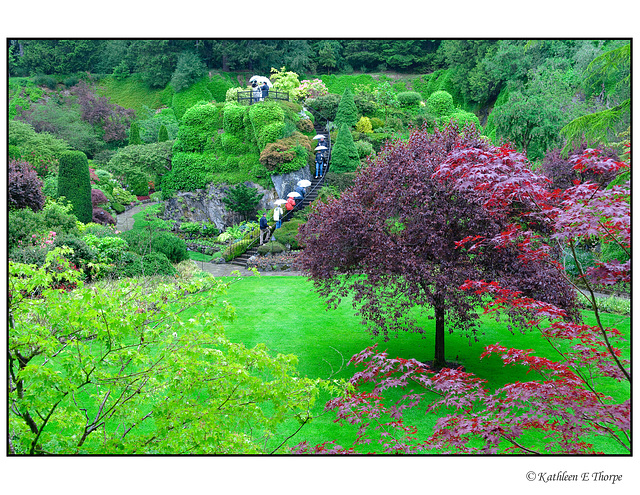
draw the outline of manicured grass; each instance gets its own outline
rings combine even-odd
[[[386,342],[381,338],[372,339],[348,302],[343,302],[337,310],[327,310],[324,302],[314,290],[312,283],[304,277],[247,277],[231,284],[226,299],[235,307],[238,318],[233,322],[225,324],[226,334],[231,341],[244,343],[248,347],[264,342],[273,353],[295,354],[299,359],[299,372],[304,376],[324,378],[350,378],[356,369],[345,364],[353,355],[376,342],[380,350],[386,350],[390,357],[414,358],[420,361],[427,361],[433,358],[433,320],[426,319],[422,322],[428,332],[424,335],[402,333]],[[470,344],[466,336],[454,333],[446,336],[447,358],[461,362],[468,371],[488,381],[490,387],[498,387],[510,382],[531,380],[539,377],[527,375],[523,367],[504,367],[497,357],[479,359],[484,346],[498,342],[504,346],[525,349],[535,349],[537,355],[554,358],[558,355],[537,332],[511,333],[504,323],[497,323],[493,319],[483,318],[477,341]],[[349,446],[356,428],[344,428],[333,424],[334,413],[327,413],[317,418],[287,444],[294,445],[303,440],[313,444],[335,439],[344,446]],[[433,425],[437,417],[415,411],[405,418],[410,425],[413,420],[419,423],[420,431],[425,432]],[[604,314],[604,325],[615,326],[628,335],[630,326],[630,318]],[[615,384],[607,384],[606,392],[615,395],[625,392]],[[623,453],[605,441],[597,444],[607,452]],[[323,396],[316,405],[315,413],[320,415],[327,397]],[[586,323],[593,323],[593,313],[585,311]],[[404,392],[395,390],[389,398],[398,397]],[[297,425],[290,425],[291,432],[295,431]],[[628,347],[624,352],[628,358]]]

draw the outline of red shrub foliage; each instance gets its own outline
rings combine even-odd
[[[20,209],[29,207],[34,211],[40,210],[44,207],[45,201],[45,196],[42,191],[43,183],[32,165],[25,161],[9,160],[8,167],[8,196],[9,208],[13,208]]]

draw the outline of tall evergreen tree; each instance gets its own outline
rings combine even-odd
[[[84,223],[88,223],[92,221],[92,210],[90,174],[87,157],[82,151],[67,151],[62,154],[59,161],[58,192],[59,197],[64,196],[73,206],[73,212],[79,221]]]
[[[354,142],[350,129],[346,124],[342,124],[339,129],[335,144],[333,145],[331,155],[331,171],[338,173],[355,171],[360,163],[359,158],[359,154]]]
[[[336,114],[335,123],[339,129],[342,124],[346,124],[348,127],[352,127],[358,122],[358,111],[355,103],[353,94],[350,88],[346,87],[342,95]]]
[[[227,196],[222,199],[222,200],[229,210],[237,212],[243,215],[244,219],[248,220],[255,211],[261,199],[264,194],[260,194],[256,188],[250,187],[243,183],[242,183],[228,189]]]

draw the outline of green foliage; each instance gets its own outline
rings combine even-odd
[[[200,79],[194,84],[180,92],[173,95],[171,106],[173,109],[177,118],[182,119],[186,112],[196,104],[203,104],[212,103],[213,97],[208,88],[208,75]]]
[[[197,189],[204,189],[212,180],[213,164],[210,156],[197,153],[183,153],[175,153],[172,162],[172,170],[163,176],[162,183],[163,192],[180,190],[193,191]]]
[[[244,216],[244,220],[248,220],[255,212],[263,194],[258,192],[256,188],[246,186],[246,184],[242,183],[234,187],[229,188],[226,195],[223,199],[224,203],[229,210],[237,212]]]
[[[447,91],[436,91],[426,100],[427,107],[432,113],[438,117],[451,115],[454,111],[453,98]]]
[[[370,74],[361,74],[357,75],[345,74],[332,74],[328,75],[323,75],[320,77],[330,93],[342,95],[347,87],[353,88],[357,85],[369,88],[369,92],[373,90],[377,84],[376,82]]]
[[[364,133],[369,133],[373,132],[373,129],[369,117],[364,116],[360,118],[360,119],[356,124],[355,129],[357,132]]]
[[[10,120],[8,124],[8,145],[18,147],[22,159],[32,164],[40,177],[46,177],[49,173],[57,174],[58,166],[58,161],[63,152],[69,151],[69,145],[64,141],[55,137],[48,132],[37,133],[32,126],[26,123],[18,121]]]
[[[178,263],[188,258],[188,255],[185,241],[174,235],[168,232],[151,229],[135,229],[120,233],[120,237],[127,242],[130,251],[132,251],[143,256],[150,253],[160,253],[167,257],[171,263]]]
[[[310,156],[312,156],[312,142],[308,137],[296,132],[288,138],[280,139],[273,143],[268,143],[260,155],[260,162],[265,166],[267,170],[275,174],[282,174],[298,170],[306,165]]]
[[[254,239],[243,239],[228,246],[222,253],[222,255],[227,262],[245,253],[249,247],[254,241]]]
[[[269,79],[273,84],[274,89],[292,94],[294,89],[298,88],[300,86],[300,82],[296,73],[291,71],[286,71],[285,67],[283,67],[279,70],[272,67]]]
[[[198,55],[192,52],[187,51],[182,53],[178,56],[176,68],[171,78],[170,83],[176,93],[179,93],[193,84],[205,75],[207,71],[206,65],[202,61]]]
[[[128,144],[131,145],[138,145],[142,144],[142,139],[141,141],[140,135],[139,126],[137,122],[133,122],[130,127],[129,132],[129,137]]]
[[[184,114],[178,134],[173,149],[174,153],[181,152],[195,152],[200,153],[209,148],[212,144],[212,138],[218,134],[218,130],[221,126],[221,115],[222,105],[210,103],[194,105]]]
[[[85,234],[82,239],[90,248],[95,248],[97,252],[97,258],[99,262],[109,264],[117,262],[123,253],[129,249],[128,243],[122,238],[115,236],[98,237],[93,234]]]
[[[419,106],[422,99],[422,95],[418,92],[414,91],[404,91],[406,92],[401,92],[397,94],[398,104],[399,102],[400,107],[407,108],[416,107],[414,106]]]
[[[55,274],[12,263],[10,267],[10,320],[8,370],[10,385],[8,399],[13,405],[8,422],[9,440],[14,454],[174,454],[188,452],[195,454],[246,454],[269,453],[282,441],[273,438],[284,421],[307,421],[321,381],[300,377],[295,371],[296,357],[279,354],[275,357],[262,345],[250,348],[230,342],[224,335],[221,319],[233,318],[234,310],[222,301],[227,287],[211,277],[149,284],[134,279],[98,284],[89,289],[79,281],[73,297],[56,290],[38,288],[49,286]],[[190,311],[194,314],[182,322],[182,315]],[[27,299],[37,291],[41,294],[38,299]]]
[[[159,128],[157,141],[160,142],[164,142],[169,140],[169,136],[167,128],[163,123]]]
[[[148,181],[160,182],[160,178],[169,171],[172,155],[172,149],[173,143],[166,141],[156,143],[136,145],[130,145],[119,149],[109,162],[108,167],[110,172],[120,179],[123,184],[127,184],[134,195],[148,195]],[[145,190],[147,191],[140,193],[134,191]]]
[[[373,146],[370,142],[363,140],[359,140],[355,142],[356,150],[357,148],[359,158],[362,159],[369,156],[375,157],[375,152]]]
[[[258,247],[257,250],[260,255],[265,255],[269,253],[280,253],[286,250],[285,246],[281,243],[276,241],[270,241]]]
[[[113,103],[123,107],[133,109],[137,115],[144,115],[145,110],[151,108],[161,108],[163,104],[168,106],[171,102],[172,88],[168,88],[169,93],[168,102],[165,94],[168,90],[151,88],[143,82],[139,75],[134,75],[120,79],[110,76],[101,79],[98,84],[98,91]]]
[[[252,105],[249,109],[248,114],[256,141],[260,150],[263,150],[267,144],[283,137],[284,123],[284,119],[285,111],[275,102],[267,102],[256,105]]]
[[[354,101],[353,93],[349,87],[346,87],[343,93],[338,106],[334,123],[339,128],[344,124],[348,126],[349,128],[354,126],[358,120],[358,111]]]
[[[214,100],[221,103],[227,101],[227,92],[228,90],[236,87],[237,83],[232,81],[228,73],[212,73],[209,79],[208,86]],[[242,89],[241,87],[236,89]]]
[[[303,224],[305,221],[295,218],[283,223],[280,228],[276,230],[275,235],[278,242],[284,245],[289,245],[294,251],[305,247],[299,243],[296,237],[298,233],[299,226]]]
[[[86,155],[79,151],[69,151],[63,153],[60,158],[60,166],[58,178],[58,197],[64,196],[73,206],[73,211],[78,220],[84,223],[90,222],[92,218],[91,188],[88,163]]]
[[[152,252],[142,256],[142,266],[143,272],[146,276],[165,275],[176,275],[176,270],[171,263],[167,256],[160,252]]]
[[[360,164],[358,150],[355,145],[351,132],[346,124],[342,124],[338,132],[337,138],[332,147],[331,160],[331,171],[336,173],[351,172],[355,171]]]
[[[173,109],[165,108],[160,111],[150,116],[149,118],[138,121],[141,139],[146,144],[171,140],[175,139],[178,133],[179,127],[178,121],[175,116]],[[164,126],[166,134],[165,139],[160,140],[159,136],[160,130]]]

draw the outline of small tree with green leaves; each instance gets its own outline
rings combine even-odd
[[[346,87],[339,103],[334,123],[339,127],[343,124],[345,124],[349,127],[353,127],[358,121],[358,111],[354,100],[354,96],[350,88]]]
[[[255,212],[260,201],[264,194],[258,192],[256,188],[250,187],[243,183],[241,183],[234,187],[229,188],[226,197],[223,198],[223,202],[229,210],[240,213],[245,221],[249,219]]]
[[[64,196],[73,206],[73,212],[79,221],[84,223],[88,223],[92,221],[92,210],[90,174],[87,157],[83,152],[77,151],[69,151],[63,153],[60,158],[58,181],[58,197]]]

